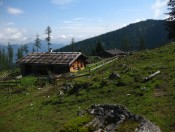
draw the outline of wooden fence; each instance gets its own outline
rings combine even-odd
[[[8,81],[0,81],[0,86],[14,86],[21,85],[21,80],[19,79],[20,80]]]
[[[9,72],[5,74],[1,77],[0,76],[0,81],[3,81],[8,80],[15,77],[16,76],[20,75],[21,74],[20,70],[16,70],[12,72]]]

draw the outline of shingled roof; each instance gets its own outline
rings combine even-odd
[[[37,52],[34,52],[24,57],[17,61],[19,62],[16,63],[21,64],[54,64],[71,65],[78,57],[82,56],[86,58],[88,58],[80,52],[39,52],[41,53]]]
[[[126,53],[118,49],[114,49],[110,50],[104,50],[107,52],[113,55],[123,54],[127,54]]]

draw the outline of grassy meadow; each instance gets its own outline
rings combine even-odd
[[[152,122],[159,126],[162,132],[171,132],[175,131],[175,118],[174,120],[175,112],[175,43],[171,43],[158,48],[144,51],[134,52],[124,58],[120,58],[91,72],[90,75],[74,79],[74,82],[58,82],[58,85],[48,85],[42,88],[35,86],[36,77],[28,76],[22,78],[21,85],[13,87],[5,87],[0,86],[0,128],[3,132],[18,131],[26,132],[39,131],[45,132],[52,131],[66,131],[83,131],[81,132],[92,131],[89,129],[83,126],[94,118],[85,112],[87,108],[94,104],[121,104],[127,107],[131,112],[145,117]],[[121,126],[118,130],[119,131],[127,130],[132,132],[137,124],[129,122]],[[59,95],[62,85],[62,83],[72,83],[74,86],[70,89],[62,96]],[[145,83],[144,78],[157,71],[161,73]],[[113,72],[119,74],[121,78],[109,79],[109,75]],[[84,112],[84,116],[77,116],[78,111]],[[79,74],[83,74],[82,70]],[[87,69],[85,69],[86,73]]]

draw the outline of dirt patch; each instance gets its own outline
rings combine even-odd
[[[33,95],[36,96],[48,96],[52,95],[56,92],[57,92],[59,87],[55,86],[45,86],[47,87],[39,88],[38,89]]]
[[[166,91],[160,89],[156,89],[154,93],[154,96],[157,97],[161,97],[166,95]]]

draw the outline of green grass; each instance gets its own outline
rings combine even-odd
[[[12,100],[9,96],[9,92],[5,88],[0,90],[0,130],[7,131],[22,131],[26,132],[35,131],[89,131],[89,129],[82,127],[93,118],[87,115],[81,117],[77,116],[77,111],[82,111],[86,114],[85,109],[94,104],[102,104],[106,103],[117,104],[121,104],[127,107],[131,112],[145,117],[160,127],[163,132],[170,132],[174,130],[175,122],[174,116],[175,114],[175,69],[174,71],[175,63],[175,42],[156,49],[149,50],[140,52],[136,52],[131,55],[124,58],[121,58],[92,72],[91,75],[75,79],[75,86],[63,97],[58,97],[57,94],[59,91],[59,86],[51,86],[55,92],[49,92],[46,97],[46,94],[34,96],[38,89],[32,84],[35,82],[36,78],[30,76],[22,79],[22,86],[17,87],[25,90],[20,93],[12,93]],[[132,130],[139,124],[128,121],[121,125],[118,129],[119,131],[128,130]],[[161,73],[149,81],[144,83],[143,78],[159,70]],[[120,74],[121,78],[119,79],[110,80],[109,75],[113,72]]]
[[[125,121],[118,127],[116,131],[123,132],[121,131],[126,132],[134,132],[135,128],[139,126],[139,124],[140,123],[136,122],[130,120],[126,120],[128,121]]]

